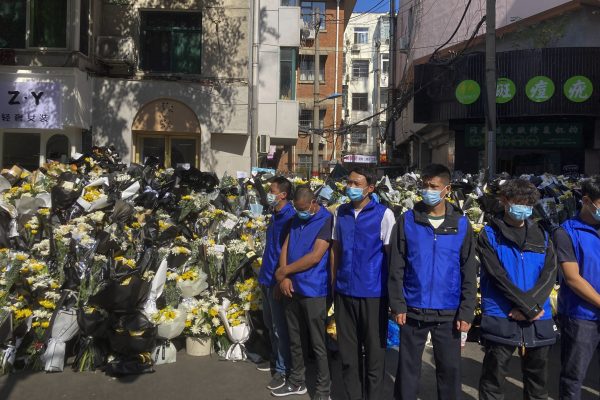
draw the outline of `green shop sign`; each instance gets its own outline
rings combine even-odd
[[[588,100],[591,96],[593,92],[593,84],[587,77],[583,76],[573,76],[565,82],[564,87],[564,94],[570,101],[579,103]]]
[[[500,78],[497,80],[496,95],[496,103],[502,104],[508,102],[512,100],[516,93],[516,87],[513,81],[507,78]]]
[[[555,91],[555,86],[553,82],[550,78],[543,76],[536,76],[529,80],[526,86],[526,94],[529,99],[535,102],[544,102],[550,99],[553,95]]]
[[[583,128],[582,124],[576,123],[551,123],[547,124],[510,124],[498,126],[496,138],[498,148],[572,148],[581,147],[583,142]],[[483,148],[485,143],[485,127],[481,125],[465,125],[465,147],[476,148]]]
[[[467,105],[472,104],[478,100],[480,96],[481,92],[480,85],[476,81],[472,80],[465,80],[460,82],[456,89],[455,94],[458,101],[462,104]]]

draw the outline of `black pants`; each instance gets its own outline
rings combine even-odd
[[[288,378],[290,383],[298,386],[305,384],[305,366],[303,348],[303,333],[307,330],[310,337],[310,341],[315,355],[317,368],[316,394],[328,396],[330,391],[330,379],[326,341],[326,317],[327,313],[326,302],[326,297],[309,298],[294,294],[293,298],[286,298],[284,304],[289,336],[291,360],[291,370]]]
[[[559,389],[559,398],[562,400],[577,400],[581,398],[581,387],[586,376],[589,365],[600,344],[600,321],[594,321],[574,319],[563,317],[561,320],[561,369]]]
[[[461,361],[460,333],[455,329],[453,321],[443,322],[426,322],[414,320],[409,318],[404,326],[400,330],[401,339],[397,374],[394,395],[397,400],[416,400],[418,395],[419,383],[421,372],[422,356],[428,333],[431,333],[436,369],[438,399],[459,399],[461,395],[461,371],[460,367]]]
[[[370,400],[379,400],[383,398],[383,382],[385,363],[386,337],[387,329],[387,302],[385,298],[358,298],[336,294],[335,299],[335,317],[340,358],[342,362],[342,372],[345,391],[349,400],[365,399]],[[363,361],[363,346],[365,356]]]
[[[479,398],[482,400],[499,400],[504,399],[504,390],[509,364],[516,349],[516,346],[509,346],[488,341],[485,344],[485,355],[482,368],[482,374],[479,385]],[[548,392],[546,387],[547,379],[547,364],[550,346],[545,346],[536,348],[527,348],[524,354],[521,358],[521,365],[523,376],[524,389],[523,392],[523,399],[528,400],[548,399]]]

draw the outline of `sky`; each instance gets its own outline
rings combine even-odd
[[[366,11],[383,13],[381,12],[389,12],[390,5],[389,0],[357,0],[354,10],[354,12],[364,12]],[[375,8],[371,10],[374,6]]]

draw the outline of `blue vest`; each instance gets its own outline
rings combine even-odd
[[[279,260],[282,246],[285,241],[287,233],[285,229],[290,220],[296,215],[295,211],[292,205],[288,203],[278,212],[273,213],[266,235],[265,249],[263,255],[262,265],[259,274],[259,283],[272,288],[276,283],[274,272],[277,268],[279,264]]]
[[[336,235],[341,248],[341,255],[336,273],[336,292],[347,296],[370,298],[385,296],[387,292],[387,259],[384,247],[384,243],[381,239],[381,225],[386,207],[371,200],[360,212],[356,218],[352,203],[343,204],[337,210]]]
[[[436,234],[433,226],[415,222],[415,211],[411,210],[405,213],[404,224],[404,229],[406,240],[406,261],[403,292],[408,307],[438,310],[457,310],[460,304],[462,280],[461,275],[461,250],[468,228],[468,220],[465,216],[460,216],[457,234]]]
[[[546,255],[546,251],[542,253],[538,253],[530,251],[523,251],[514,243],[504,238],[500,232],[497,232],[489,225],[484,228],[490,244],[495,251],[501,264],[504,268],[510,281],[522,291],[528,291],[534,287],[544,267]],[[482,314],[494,317],[509,318],[508,314],[513,307],[512,303],[504,297],[493,280],[486,272],[485,268],[481,268],[480,287],[482,299]],[[552,311],[549,297],[544,303],[543,308],[545,312],[541,320],[547,320],[552,318]],[[545,234],[546,238],[545,243],[545,250],[547,247],[548,241],[547,234]]]
[[[562,224],[562,228],[567,232],[571,239],[579,267],[579,274],[598,292],[600,292],[600,237],[595,229],[582,221],[578,217],[567,221]],[[576,319],[589,320],[595,321],[600,320],[600,310],[574,293],[570,287],[561,278],[561,285],[558,297],[558,306],[560,314]]]
[[[326,223],[331,223],[331,214],[322,206],[319,211],[308,220],[303,220],[296,216],[292,221],[290,232],[288,245],[287,260],[288,265],[298,260],[312,251],[318,235],[321,230]],[[318,264],[307,270],[293,274],[290,278],[293,284],[294,292],[307,297],[324,297],[328,294],[329,270],[329,251],[326,251]]]

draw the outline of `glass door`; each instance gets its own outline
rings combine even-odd
[[[156,157],[160,160],[160,164],[164,166],[165,164],[166,147],[165,144],[165,137],[142,137],[140,141],[139,162],[143,164],[148,157]]]
[[[182,166],[199,167],[199,143],[197,138],[178,135],[137,135],[137,142],[136,156],[137,162],[143,164],[147,157],[153,156],[158,158],[164,167],[173,167]]]
[[[189,166],[196,166],[196,139],[183,138],[179,138],[171,137],[170,140],[170,164],[172,167],[183,166],[189,164]]]

